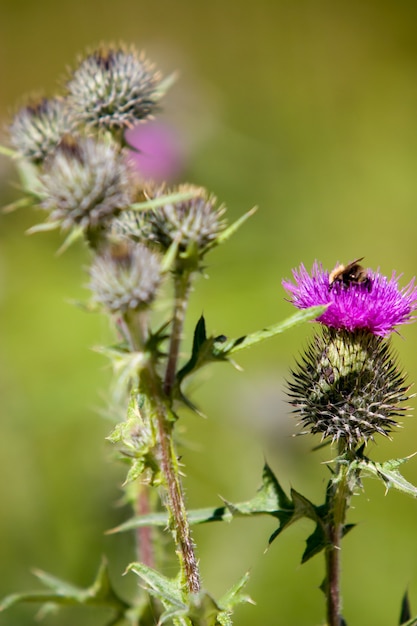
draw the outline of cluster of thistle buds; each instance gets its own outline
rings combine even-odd
[[[379,434],[388,437],[397,424],[397,418],[405,414],[408,409],[404,404],[410,397],[408,384],[396,361],[389,337],[399,325],[413,321],[413,312],[417,306],[417,288],[413,281],[401,289],[398,283],[400,277],[393,273],[390,279],[373,270],[363,268],[357,259],[347,266],[339,265],[330,273],[315,261],[311,273],[302,265],[293,272],[293,281],[283,280],[283,285],[290,295],[292,303],[298,308],[303,309],[317,305],[326,305],[326,309],[317,320],[321,326],[293,372],[289,387],[290,401],[306,432],[319,433],[323,439],[338,443],[340,452],[353,451]]]
[[[67,78],[63,93],[51,98],[34,98],[15,115],[10,126],[10,141],[17,159],[23,187],[29,201],[46,211],[46,221],[34,227],[31,231],[59,229],[68,234],[65,244],[83,236],[96,255],[92,265],[90,285],[95,299],[114,314],[147,307],[153,300],[167,267],[162,259],[169,249],[177,272],[185,265],[192,271],[199,270],[203,256],[216,242],[218,235],[225,228],[224,209],[216,206],[216,199],[201,188],[190,185],[182,185],[172,189],[140,180],[132,164],[131,151],[125,140],[125,131],[152,118],[159,108],[160,101],[171,81],[162,77],[145,57],[127,46],[102,46],[78,60],[78,65]]]

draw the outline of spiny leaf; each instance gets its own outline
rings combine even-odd
[[[28,195],[7,205],[2,208],[2,212],[5,213],[11,213],[21,208],[31,207],[34,204],[34,200],[32,196]]]
[[[303,564],[320,552],[326,547],[327,543],[326,536],[322,524],[317,524],[314,531],[308,538],[306,542],[306,548],[303,554],[301,562]]]
[[[71,246],[76,242],[83,239],[84,232],[83,228],[79,227],[74,227],[70,232],[55,254],[58,256],[63,253]]]
[[[216,239],[215,244],[219,245],[227,241],[253,214],[257,211],[258,207],[255,206],[239,218],[220,233]]]
[[[400,620],[399,622],[400,626],[406,623],[408,623],[411,619],[411,609],[409,600],[408,591],[407,590],[404,594],[401,605]]]
[[[24,159],[19,158],[17,162],[17,168],[22,190],[37,199],[38,204],[45,195],[46,195],[44,186],[39,176],[39,170],[36,165]]]
[[[321,315],[327,306],[318,306],[307,309],[300,310],[290,317],[283,321],[256,332],[225,342],[217,351],[218,355],[228,356],[270,338],[287,330],[299,324],[316,318]]]
[[[301,323],[318,317],[326,308],[322,306],[319,306],[297,312],[289,318],[281,322],[261,330],[236,339],[229,340],[223,335],[215,337],[207,337],[204,317],[201,316],[195,328],[192,352],[190,359],[177,374],[177,381],[179,385],[185,377],[209,363],[216,361],[222,362],[230,360],[230,356],[241,350],[248,348],[258,343],[283,332]]]
[[[112,587],[109,577],[107,563],[103,560],[95,580],[91,586],[85,589],[77,587],[42,571],[36,569],[35,574],[51,591],[47,592],[43,591],[13,594],[4,598],[0,605],[0,611],[6,610],[15,604],[23,602],[46,603],[52,603],[56,605],[75,605],[98,606],[104,606],[115,609],[119,616],[123,615],[130,606],[120,598]]]
[[[359,459],[352,463],[352,467],[356,467],[360,470],[383,481],[387,491],[391,488],[394,488],[413,497],[417,497],[417,487],[407,481],[397,468],[401,465],[409,460],[413,455],[402,459],[392,459],[381,463],[372,461],[365,457]]]
[[[48,232],[54,230],[55,230],[60,227],[60,222],[58,221],[54,221],[50,222],[45,222],[35,225],[32,227],[26,230],[26,234],[30,234],[28,235],[34,234],[40,232]]]
[[[131,571],[141,578],[150,592],[157,597],[167,606],[174,607],[178,609],[182,609],[186,606],[184,602],[184,592],[178,579],[172,579],[165,576],[157,571],[142,563],[138,562],[133,562],[126,568],[125,574]]]
[[[14,150],[2,145],[0,145],[0,154],[2,154],[5,156],[12,158],[17,158],[19,157],[19,153],[18,153]]]
[[[197,187],[190,190],[181,192],[177,192],[168,194],[141,202],[130,205],[129,208],[131,210],[140,211],[144,211],[152,209],[159,208],[167,204],[178,203],[186,201],[191,199],[197,196],[201,193],[201,189]]]
[[[245,502],[234,504],[227,502],[225,506],[192,510],[188,511],[188,516],[190,524],[204,523],[216,521],[230,521],[235,517],[262,515],[271,515],[280,519],[293,516],[294,506],[283,490],[269,466],[265,464],[263,470],[261,487],[252,499]],[[163,512],[134,517],[107,533],[112,533],[128,531],[139,527],[152,525],[157,526],[166,526],[168,522],[167,514]]]
[[[237,605],[241,603],[254,603],[253,601],[246,593],[242,593],[243,588],[246,586],[249,580],[249,572],[246,572],[238,582],[230,589],[226,593],[219,601],[219,606],[223,609],[228,611],[232,609]]]

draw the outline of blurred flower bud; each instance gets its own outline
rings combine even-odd
[[[175,242],[178,247],[179,254],[184,258],[195,256],[201,258],[210,248],[214,246],[219,235],[226,228],[226,221],[222,218],[226,209],[222,206],[216,208],[217,199],[213,196],[209,196],[205,189],[186,185],[181,185],[173,191],[180,193],[191,192],[195,191],[195,195],[189,199],[176,202],[168,202],[158,209],[147,212],[145,218],[147,223],[146,227],[149,231],[149,239],[155,242],[165,251]],[[171,192],[162,187],[149,194],[151,198],[156,198]]]
[[[33,102],[22,108],[15,116],[9,129],[11,144],[22,156],[36,163],[42,162],[55,148],[64,135],[72,132],[76,124],[68,111],[65,101],[61,99],[48,99],[44,98]]]
[[[102,46],[82,60],[67,84],[68,92],[68,100],[77,121],[88,128],[101,129],[125,129],[133,126],[137,121],[148,118],[155,110],[159,98],[158,87],[160,80],[160,75],[155,70],[153,65],[145,58],[143,54],[139,55],[134,48]]]
[[[90,282],[89,286],[94,295],[94,299],[113,313],[125,313],[129,311],[143,309],[149,306],[155,298],[157,289],[161,280],[160,263],[158,255],[152,252],[144,244],[137,244],[126,240],[111,246],[101,254],[97,255],[90,269]]]
[[[59,145],[55,153],[45,164],[45,172],[42,179],[46,194],[41,206],[50,212],[50,221],[58,221],[64,230],[77,226],[85,230],[101,229],[108,221],[122,209],[130,204],[132,199],[132,178],[124,155],[115,144],[107,140],[98,141],[91,138],[74,138],[66,135]]]

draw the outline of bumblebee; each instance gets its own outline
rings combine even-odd
[[[363,256],[346,265],[341,264],[335,267],[329,274],[329,291],[337,284],[347,288],[351,285],[362,285],[366,286],[369,292],[371,281],[364,267],[358,263],[363,260]]]

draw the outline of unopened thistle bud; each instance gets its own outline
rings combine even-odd
[[[290,402],[303,425],[313,434],[318,432],[322,437],[341,442],[350,448],[355,448],[358,444],[372,440],[376,434],[388,436],[396,424],[396,417],[403,415],[408,408],[401,405],[408,399],[407,392],[409,388],[392,355],[389,341],[362,330],[351,332],[324,327],[320,333],[316,334],[293,374],[293,380],[289,384]]]
[[[149,250],[145,245],[131,242],[125,240],[111,246],[106,251],[95,258],[90,270],[90,282],[89,286],[93,294],[94,299],[101,304],[112,313],[119,313],[123,314],[128,312],[147,308],[154,300],[161,278],[160,260],[158,255]]]
[[[65,137],[51,158],[47,161],[42,179],[46,195],[41,206],[50,212],[50,221],[58,221],[64,230],[77,226],[85,230],[101,228],[116,214],[131,203],[132,195],[132,182],[129,168],[126,159],[117,146],[111,142],[102,140],[98,141],[91,138],[79,138]]]
[[[69,103],[77,121],[88,128],[101,129],[125,129],[131,127],[140,120],[148,118],[155,110],[159,98],[157,89],[160,82],[160,75],[155,70],[153,65],[143,55],[139,55],[133,48],[129,49],[122,47],[107,47],[103,46],[82,60],[67,84]]]
[[[181,184],[175,191],[182,192],[191,192],[195,191],[195,195],[189,199],[177,202],[168,202],[159,209],[151,211],[145,215],[150,240],[155,241],[163,250],[167,250],[174,242],[178,245],[179,253],[184,255],[191,254],[201,257],[215,244],[218,237],[226,226],[226,221],[222,219],[226,209],[223,206],[216,208],[216,197],[208,195],[205,189]],[[162,188],[151,197],[163,196],[167,191]]]
[[[401,290],[398,285],[398,278],[394,272],[390,280],[379,273],[363,269],[356,261],[348,266],[338,266],[329,274],[316,262],[310,275],[303,266],[293,272],[294,282],[283,281],[283,285],[291,295],[293,304],[300,309],[327,303],[327,310],[317,319],[322,325],[322,331],[316,335],[294,372],[289,387],[290,401],[304,426],[312,433],[318,433],[351,449],[374,438],[376,434],[388,436],[397,423],[395,419],[408,409],[401,404],[407,400],[409,387],[393,356],[388,336],[398,325],[412,321],[417,302],[417,290],[413,281]]]
[[[55,148],[64,135],[72,132],[75,127],[75,123],[63,99],[48,99],[44,98],[36,100],[19,110],[9,128],[11,144],[22,156],[36,163],[41,163]]]

